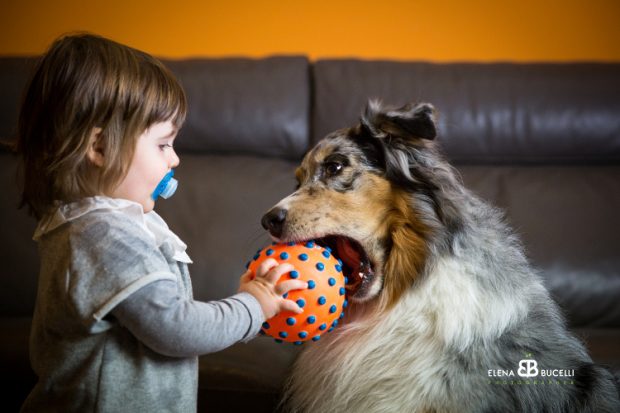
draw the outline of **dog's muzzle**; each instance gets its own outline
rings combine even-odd
[[[345,235],[331,234],[326,235],[312,234],[306,234],[309,238],[297,238],[293,239],[289,238],[291,234],[284,234],[285,230],[285,222],[287,218],[288,210],[281,206],[275,206],[262,217],[261,222],[264,229],[268,231],[273,238],[280,242],[287,241],[294,241],[299,242],[312,240],[322,247],[327,248],[339,259],[342,270],[347,278],[347,283],[346,288],[350,297],[357,299],[363,299],[368,293],[370,287],[375,279],[375,269],[369,257],[361,244],[357,241]]]

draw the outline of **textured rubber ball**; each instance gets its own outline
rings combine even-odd
[[[318,341],[322,335],[328,333],[327,326],[334,326],[340,315],[344,310],[345,294],[345,278],[342,272],[341,264],[332,252],[322,247],[313,240],[301,243],[273,244],[266,248],[259,250],[248,266],[254,278],[256,269],[265,260],[269,258],[275,259],[279,263],[288,263],[295,267],[292,271],[283,275],[278,282],[294,279],[308,282],[308,290],[291,290],[285,298],[296,302],[305,311],[298,315],[291,312],[283,312],[265,322],[262,326],[262,332],[274,338],[279,342],[286,341],[298,345],[306,341]]]

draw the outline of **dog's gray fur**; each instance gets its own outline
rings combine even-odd
[[[464,188],[458,176],[440,153],[434,140],[436,129],[434,108],[427,104],[411,104],[398,109],[385,108],[377,102],[369,102],[359,125],[329,135],[318,145],[352,159],[352,180],[345,188],[322,179],[322,191],[316,190],[319,180],[304,179],[294,197],[282,203],[291,212],[298,202],[319,202],[328,190],[356,190],[355,177],[363,173],[378,175],[390,182],[391,187],[407,193],[415,216],[428,230],[418,234],[425,241],[427,252],[421,271],[392,308],[380,311],[376,303],[381,295],[381,285],[390,274],[381,274],[373,296],[352,303],[344,325],[317,343],[310,343],[297,361],[287,389],[286,406],[290,411],[359,412],[620,412],[617,383],[608,371],[592,363],[582,343],[567,331],[563,317],[524,254],[522,245],[505,223],[502,214]],[[493,378],[488,376],[488,370],[512,370],[516,374],[521,359],[536,359],[539,368],[574,370],[574,376],[560,381],[537,378],[542,384],[517,384],[521,377]],[[283,240],[300,225],[298,220],[284,223]],[[383,256],[389,257],[394,244],[388,239],[374,244],[384,245]],[[303,190],[313,187],[310,197],[302,198]],[[305,163],[312,162],[316,149],[307,155]],[[321,228],[322,234],[329,233],[331,228]]]

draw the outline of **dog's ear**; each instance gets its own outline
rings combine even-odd
[[[379,138],[394,137],[407,140],[416,139],[422,139],[433,140],[436,136],[435,109],[430,103],[411,103],[397,109],[384,108],[380,102],[375,100],[370,100],[367,105],[361,119],[361,126],[364,128],[372,135]]]

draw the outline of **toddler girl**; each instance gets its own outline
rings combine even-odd
[[[22,407],[22,411],[69,412],[189,412],[197,410],[198,355],[222,349],[236,342],[249,340],[257,334],[263,321],[282,311],[302,312],[295,302],[281,298],[289,290],[307,288],[306,282],[291,280],[276,286],[276,280],[293,267],[270,260],[261,265],[253,281],[247,272],[242,276],[238,294],[224,300],[206,303],[194,301],[187,266],[190,262],[185,245],[153,210],[161,182],[180,163],[172,145],[186,115],[185,94],[176,79],[162,64],[149,55],[97,36],[84,34],[63,37],[54,42],[38,66],[27,91],[20,114],[17,150],[21,154],[24,178],[22,202],[39,221],[34,237],[40,247],[41,267],[30,345],[32,367],[40,379]]]

